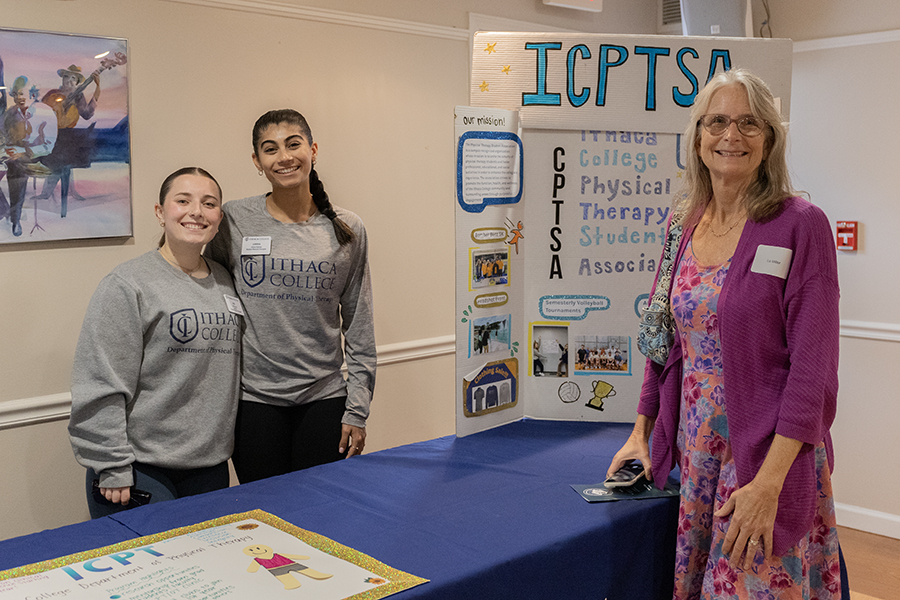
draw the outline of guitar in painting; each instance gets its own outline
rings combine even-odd
[[[59,70],[58,74],[63,78],[67,73],[76,76],[81,80],[73,90],[54,89],[46,94],[41,101],[52,109],[57,118],[57,125],[59,129],[66,129],[74,127],[80,117],[78,108],[76,104],[78,99],[95,77],[106,70],[126,64],[127,59],[124,53],[118,52],[101,60],[101,66],[86,78],[80,74],[80,70],[73,66],[68,70]]]

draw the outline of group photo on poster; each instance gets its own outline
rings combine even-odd
[[[472,249],[472,272],[471,285],[473,289],[477,289],[494,286],[501,286],[509,284],[509,248],[505,246],[498,249]]]
[[[577,351],[576,356],[575,369],[586,374],[603,372],[616,373],[630,370],[630,338],[626,336],[583,336],[576,336]]]

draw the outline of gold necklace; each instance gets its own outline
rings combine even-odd
[[[709,230],[714,236],[719,238],[723,237],[732,231],[746,216],[742,214],[735,223],[724,232],[720,234],[715,232],[712,227],[712,219],[710,219],[710,223],[708,225]]]
[[[199,270],[204,264],[204,259],[201,255],[197,266],[193,269],[187,269],[179,264],[174,259],[169,259],[163,251],[161,247],[158,251],[163,258],[170,264],[175,267],[181,270],[189,276],[193,276],[193,274]]]

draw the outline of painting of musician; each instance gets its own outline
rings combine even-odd
[[[0,145],[0,243],[13,243],[101,237],[123,237],[131,235],[130,141],[128,123],[127,43],[120,39],[0,29]],[[16,75],[10,86],[6,84],[5,72]]]
[[[34,165],[32,145],[38,145],[32,137],[34,130],[29,117],[27,104],[28,100],[28,76],[19,76],[15,80],[9,92],[14,104],[4,111],[2,120],[4,136],[9,197],[8,205],[2,207],[11,222],[11,230],[14,237],[22,236],[21,218],[30,166]]]
[[[86,129],[75,128],[81,117],[86,120],[92,119],[100,94],[100,73],[93,73],[90,80],[95,86],[90,102],[85,99],[83,88],[88,81],[81,72],[81,68],[73,64],[66,69],[58,69],[57,74],[63,79],[60,88],[51,90],[44,95],[41,101],[53,109],[57,117],[57,139],[53,151],[40,162],[51,168],[52,174],[45,179],[42,193],[35,198],[42,199],[50,198],[58,183],[61,183],[62,218],[65,216],[69,193],[76,199],[84,202],[85,198],[76,192],[71,180],[72,169],[76,167],[85,168],[89,167],[93,146],[93,123]]]

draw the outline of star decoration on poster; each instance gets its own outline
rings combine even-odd
[[[485,48],[484,51],[489,53],[490,54],[496,52],[496,51],[495,47],[497,42],[493,42],[495,43],[488,43]]]
[[[489,86],[488,82],[484,81],[479,86],[481,91],[484,92],[488,92],[489,90]]]

